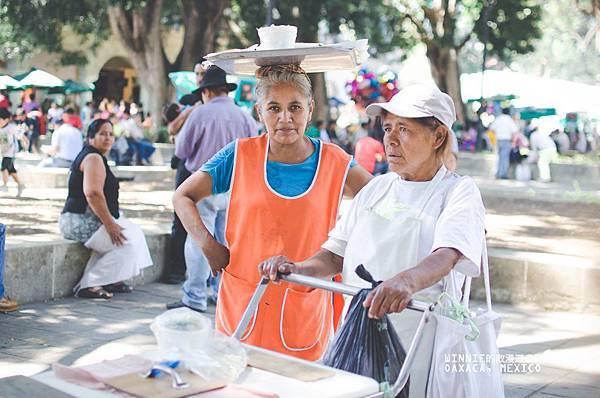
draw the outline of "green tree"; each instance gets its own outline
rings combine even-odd
[[[151,93],[149,108],[153,115],[161,115],[161,109],[167,98],[167,72],[172,70],[189,69],[205,54],[214,50],[217,31],[223,13],[230,0],[182,0],[178,1],[148,0],[139,1],[127,0],[45,0],[27,0],[22,1],[0,0],[0,35],[5,56],[24,56],[36,47],[60,55],[63,64],[86,63],[86,53],[113,35],[129,53],[131,61],[139,76],[140,84]],[[171,63],[167,60],[160,33],[174,25],[184,26],[183,45],[175,61]],[[81,49],[76,51],[64,49],[63,37],[66,28],[81,38]],[[156,116],[154,121],[161,121]]]
[[[275,22],[279,24],[293,24],[299,27],[298,40],[303,41],[317,41],[319,28],[323,23],[330,34],[337,34],[342,26],[355,32],[357,36],[368,38],[372,55],[382,54],[396,49],[409,50],[417,43],[425,44],[433,78],[439,87],[450,94],[458,106],[458,119],[464,121],[464,111],[461,105],[459,55],[465,44],[474,40],[480,41],[487,35],[487,49],[489,54],[504,58],[531,51],[535,40],[540,37],[540,7],[535,0],[357,0],[350,2],[342,0],[316,1],[280,0],[275,2],[279,16]],[[266,3],[249,0],[233,0],[233,18],[239,26],[240,36],[246,38],[246,42],[255,43],[257,39],[254,28],[263,24],[266,18]],[[487,1],[487,24],[484,12]],[[320,93],[316,92],[317,100]]]
[[[298,27],[298,33],[297,42],[319,42],[319,27],[323,25],[329,34],[335,35],[340,33],[340,28],[344,26],[355,31],[368,38],[371,46],[370,50],[373,56],[398,48],[410,47],[415,44],[414,38],[401,32],[394,32],[394,28],[401,19],[394,6],[385,1],[378,1],[358,0],[354,1],[340,0],[280,0],[275,2],[276,9],[274,23],[294,25]],[[267,14],[266,2],[261,2],[253,0],[232,0],[231,15],[230,23],[235,24],[235,30],[239,33],[230,37],[230,46],[242,45],[243,46],[258,42],[256,28],[264,25]],[[327,97],[323,73],[310,74],[313,85],[314,96],[317,106],[314,118],[323,120],[327,119]]]
[[[465,117],[460,88],[460,69],[458,61],[461,51],[466,44],[473,40],[486,42],[488,53],[502,59],[533,50],[533,43],[541,36],[540,25],[541,9],[535,0],[454,0],[421,1],[397,0],[398,9],[405,17],[404,24],[405,30],[414,32],[416,39],[425,44],[433,78],[441,89],[450,95],[457,106],[457,118],[464,123]]]

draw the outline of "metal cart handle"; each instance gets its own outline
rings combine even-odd
[[[391,389],[394,397],[404,388],[409,376],[409,372],[422,339],[423,331],[425,324],[430,320],[432,311],[434,310],[436,303],[428,303],[416,300],[411,300],[407,306],[407,309],[423,313],[413,339],[407,352],[406,357],[397,379]],[[279,278],[284,281],[310,287],[317,288],[337,293],[353,296],[357,295],[362,288],[345,284],[297,274],[278,274]],[[269,278],[264,277],[259,283],[232,337],[238,340],[240,340],[257,308],[270,280]]]

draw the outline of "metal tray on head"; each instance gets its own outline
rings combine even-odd
[[[260,49],[259,45],[255,45],[247,49],[237,50],[229,50],[217,53],[208,54],[205,58],[210,62],[224,69],[227,73],[241,75],[253,75],[258,67],[267,65],[298,64],[308,73],[355,69],[367,59],[368,55],[367,51],[368,45],[366,40],[353,41],[327,45],[319,43],[296,43],[294,48],[274,49]]]

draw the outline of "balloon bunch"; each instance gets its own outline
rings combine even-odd
[[[370,71],[365,68],[361,68],[353,81],[347,82],[346,87],[352,99],[358,106],[363,108],[372,103],[382,100],[388,101],[395,94],[399,91],[397,75],[392,71],[388,69],[380,70],[378,74]]]

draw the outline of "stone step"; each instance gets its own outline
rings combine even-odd
[[[4,280],[6,291],[11,297],[21,303],[47,300],[56,298],[73,296],[72,289],[80,278],[90,255],[91,251],[78,242],[63,239],[55,235],[33,236],[13,240],[6,242]],[[163,232],[145,231],[146,239],[154,265],[142,270],[139,276],[130,281],[134,285],[138,285],[158,281],[164,266],[169,235]]]
[[[579,310],[589,306],[600,305],[600,263],[597,256],[595,259],[555,254],[523,251],[491,247],[489,253],[492,294],[493,302],[516,304],[528,303],[535,304],[543,308],[552,309]],[[473,280],[473,297],[479,299],[485,299],[485,293],[482,277]]]
[[[66,188],[68,184],[68,176],[69,170],[65,168],[40,168],[33,166],[25,166],[18,170],[20,177],[26,186],[40,188]],[[170,179],[174,180],[175,175],[175,171],[168,166],[113,166],[111,169],[117,178],[131,179],[136,182],[149,182],[162,181],[166,179]]]
[[[150,159],[151,163],[158,166],[169,165],[172,157],[174,154],[175,148],[173,144],[153,144],[156,150]],[[20,152],[16,157],[15,164],[18,171],[19,171],[21,167],[32,166],[37,166],[47,155],[32,154],[24,152]]]

